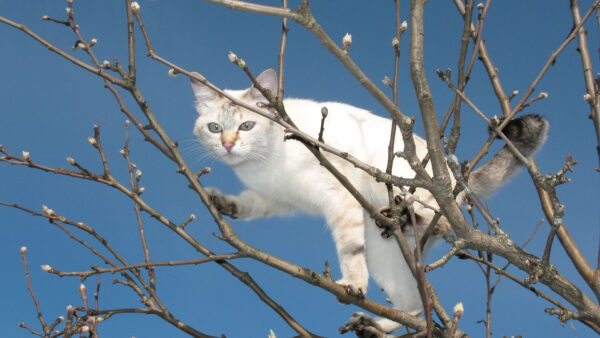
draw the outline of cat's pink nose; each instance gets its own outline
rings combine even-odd
[[[229,153],[230,152],[231,152],[232,147],[233,149],[234,143],[228,142],[225,143],[223,143],[223,145]]]

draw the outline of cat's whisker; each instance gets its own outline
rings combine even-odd
[[[266,158],[274,157],[276,158],[280,157],[280,153],[272,150],[271,148],[265,145],[255,144],[253,144],[252,151],[253,153]]]
[[[183,156],[187,159],[190,164],[196,164],[201,163],[206,166],[205,160],[210,159],[208,164],[210,165],[215,162],[216,159],[214,154],[203,146],[198,140],[194,139],[190,139],[188,140],[184,140],[180,142],[180,150]]]
[[[265,156],[258,153],[254,151],[252,151],[247,154],[248,159],[254,161],[264,164],[267,163],[267,159]]]

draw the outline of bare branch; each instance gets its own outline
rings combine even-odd
[[[468,46],[470,41],[472,21],[472,16],[474,0],[467,0],[465,9],[463,33],[461,39],[461,45],[458,64],[458,91],[462,92],[465,87],[467,79],[465,73],[465,63]],[[460,121],[461,113],[461,101],[457,94],[453,103],[453,124],[448,142],[446,148],[446,153],[451,154],[455,153],[457,143],[460,136],[461,125]]]
[[[230,254],[224,254],[209,256],[204,258],[198,259],[174,261],[154,262],[149,262],[110,268],[103,268],[95,266],[91,266],[91,270],[75,272],[64,272],[52,267],[49,268],[47,272],[50,273],[55,274],[61,277],[70,276],[77,276],[82,279],[86,279],[91,276],[95,275],[108,273],[113,274],[117,272],[142,268],[158,267],[163,266],[174,266],[193,265],[197,265],[209,262],[230,260],[240,258],[248,257],[248,255],[244,253],[234,253]]]
[[[136,77],[135,54],[135,46],[134,23],[132,14],[131,1],[127,0],[125,2],[127,16],[128,46],[128,50],[129,62],[128,64],[129,70],[127,79],[133,83],[137,82],[136,81]]]
[[[282,33],[281,37],[280,50],[278,56],[278,90],[277,97],[280,104],[284,103],[283,102],[284,92],[284,64],[285,54],[287,39],[287,35],[289,30],[288,27],[287,18],[283,17],[282,20]],[[287,9],[287,0],[282,0],[282,6],[284,10]]]
[[[43,317],[39,303],[34,293],[32,285],[31,278],[29,273],[27,260],[26,256],[27,248],[22,246],[20,250],[21,253],[27,282],[27,288],[30,294],[35,306],[37,314],[37,317],[41,325],[44,332],[44,337],[50,333],[50,329],[46,323]],[[41,336],[43,335],[39,334],[28,328],[27,328],[24,323],[22,327],[28,329],[32,333]]]

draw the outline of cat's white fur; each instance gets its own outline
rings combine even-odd
[[[358,203],[300,142],[291,140],[285,141],[283,128],[267,119],[233,104],[199,82],[191,81],[196,99],[196,107],[199,114],[194,127],[194,133],[204,147],[220,160],[230,165],[247,189],[238,195],[223,195],[217,188],[208,188],[208,192],[222,212],[236,218],[247,219],[287,214],[298,211],[323,216],[331,230],[336,247],[342,275],[338,282],[346,286],[350,292],[358,294],[367,292],[369,273],[389,296],[395,308],[415,314],[423,310],[415,281],[395,241],[383,238],[374,222]],[[316,138],[320,129],[322,106],[328,109],[323,138],[326,143],[348,153],[373,166],[384,169],[387,162],[387,151],[391,121],[354,106],[337,102],[319,102],[303,99],[285,99],[284,103],[287,113],[300,129]],[[328,159],[346,176],[375,207],[383,207],[389,204],[385,186],[344,160],[328,154]],[[251,105],[266,101],[256,88],[243,90],[226,90],[227,93]],[[273,93],[277,93],[276,72],[270,68],[257,77],[258,82]],[[395,158],[393,174],[411,179],[415,174],[404,159]],[[401,325],[384,318],[376,318],[375,322],[380,329],[390,333]],[[426,226],[433,216],[433,212],[416,203],[415,210]],[[478,193],[488,193],[506,180],[506,169],[491,187],[478,185]],[[417,188],[416,195],[429,205],[437,206],[434,198],[425,190]],[[417,156],[422,159],[426,154],[426,142],[416,135]],[[251,130],[241,130],[239,125],[248,121],[256,122]],[[403,142],[399,132],[395,142],[395,149],[403,150]],[[209,130],[209,123],[216,123],[223,129],[217,132]],[[414,246],[412,231],[407,231],[407,239]]]

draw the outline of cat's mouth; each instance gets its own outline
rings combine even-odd
[[[232,165],[238,164],[244,160],[244,156],[234,150],[230,151],[224,151],[219,154],[218,153],[218,158],[227,164]]]

